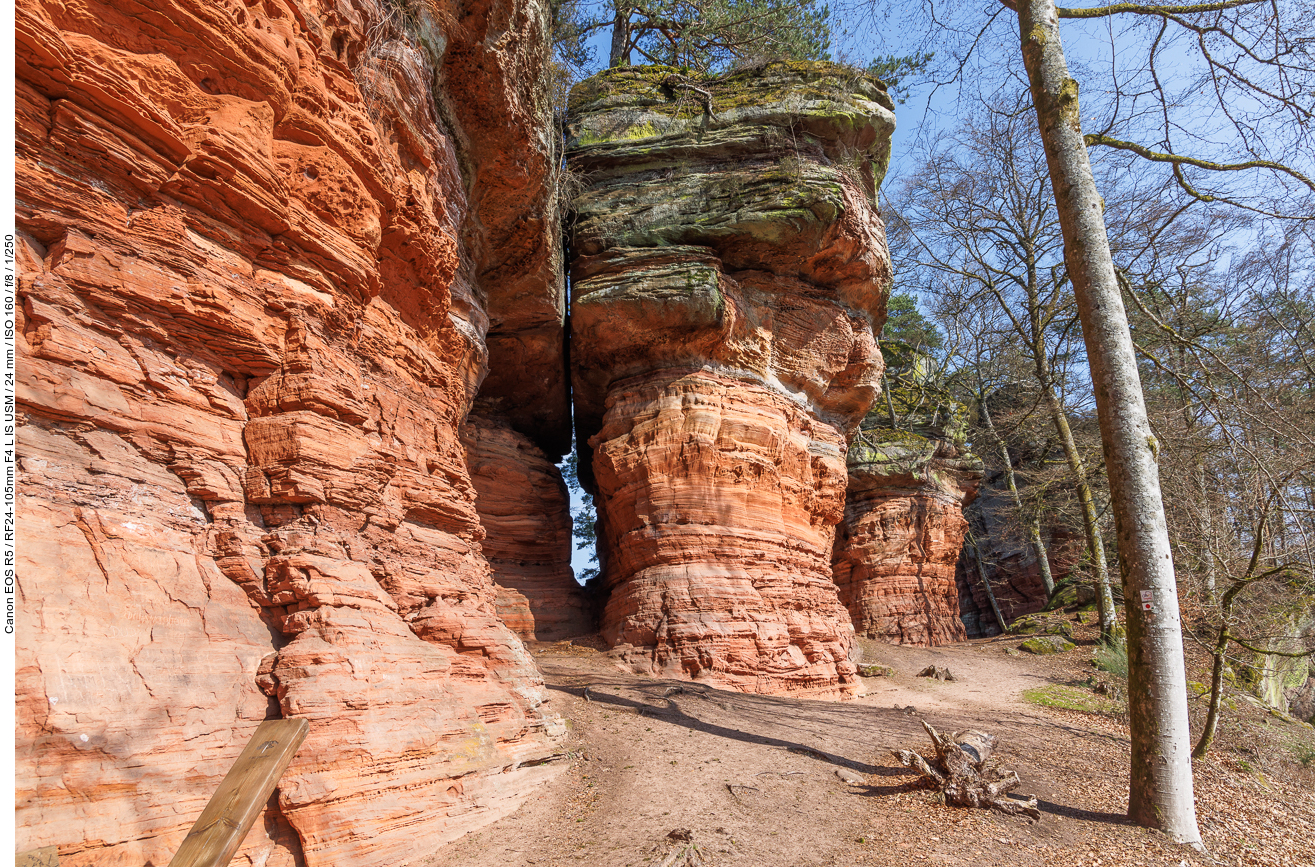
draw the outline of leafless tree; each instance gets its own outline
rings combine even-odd
[[[1137,824],[1159,828],[1178,841],[1200,845],[1193,800],[1181,626],[1171,548],[1159,485],[1159,445],[1149,425],[1128,323],[1087,150],[1077,78],[1070,72],[1059,27],[1059,18],[1103,22],[1110,33],[1111,58],[1131,56],[1123,37],[1141,35],[1151,53],[1134,71],[1149,77],[1151,88],[1128,88],[1121,60],[1111,59],[1100,112],[1087,114],[1095,132],[1091,141],[1169,167],[1187,199],[1183,207],[1220,202],[1304,224],[1315,214],[1309,108],[1315,67],[1310,61],[1314,20],[1306,0],[1235,0],[1187,5],[1116,4],[1085,10],[1058,10],[1051,0],[1005,0],[983,14],[980,6],[940,6],[930,0],[918,7],[942,58],[940,82],[965,83],[981,47],[1008,46],[1004,56],[1021,59],[1029,83],[1063,235],[1066,266],[1079,310],[1100,423],[1125,595],[1146,602],[1129,610],[1128,631],[1132,743],[1129,816]],[[1204,73],[1169,89],[1162,48],[1169,30],[1194,34]],[[1152,128],[1161,130],[1159,149],[1138,136]],[[1184,141],[1179,133],[1191,127],[1204,130],[1194,141]],[[1016,23],[1015,37],[1003,33],[1005,23]]]
[[[1018,96],[995,107],[983,107],[929,153],[896,194],[892,234],[896,259],[904,281],[915,280],[924,295],[957,296],[954,305],[991,304],[1028,362],[1035,387],[1062,448],[1081,509],[1081,522],[1098,595],[1102,637],[1111,641],[1120,633],[1110,583],[1099,511],[1088,468],[1070,425],[1068,399],[1073,396],[1071,368],[1082,361],[1075,307],[1063,257],[1063,242],[1035,125],[1026,110],[1026,100]],[[988,436],[997,437],[987,404],[982,405]],[[1015,487],[1006,449],[1006,479]],[[1039,526],[1032,537],[1039,544]]]
[[[1315,347],[1315,290],[1308,239],[1296,232],[1265,245],[1263,234],[1243,252],[1201,242],[1211,234],[1204,226],[1160,239],[1159,253],[1178,251],[1179,265],[1169,270],[1157,264],[1122,274],[1125,292],[1132,303],[1139,351],[1145,360],[1152,421],[1175,471],[1167,475],[1174,499],[1191,505],[1169,510],[1170,534],[1185,563],[1190,605],[1214,657],[1209,715],[1193,755],[1203,755],[1212,742],[1220,715],[1223,673],[1229,661],[1249,671],[1282,669],[1285,660],[1305,658],[1315,646],[1315,522],[1310,493],[1315,471],[1315,399],[1311,363]]]

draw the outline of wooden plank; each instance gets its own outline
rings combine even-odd
[[[277,783],[306,737],[309,727],[306,719],[278,719],[263,722],[221,783],[171,861],[168,867],[225,867],[235,853],[267,802]]]
[[[14,867],[58,867],[59,861],[56,846],[50,846],[17,854]]]

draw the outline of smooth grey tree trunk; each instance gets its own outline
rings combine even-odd
[[[1024,0],[1017,4],[1023,60],[1028,74],[1065,243],[1065,263],[1076,294],[1096,399],[1118,540],[1120,573],[1128,606],[1129,708],[1131,735],[1130,818],[1138,825],[1160,829],[1176,841],[1201,846],[1194,803],[1182,634],[1173,563],[1158,479],[1158,447],[1148,423],[1130,331],[1115,275],[1102,212],[1081,129],[1077,82],[1068,74],[1053,0]]]

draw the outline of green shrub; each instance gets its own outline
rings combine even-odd
[[[1112,642],[1098,644],[1093,655],[1093,663],[1098,670],[1108,672],[1126,680],[1128,673],[1128,660],[1126,642],[1122,639],[1117,639]]]

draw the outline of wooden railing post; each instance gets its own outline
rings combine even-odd
[[[280,778],[308,733],[309,726],[305,719],[277,719],[263,722],[223,780],[170,862],[168,867],[226,867],[264,807]]]

